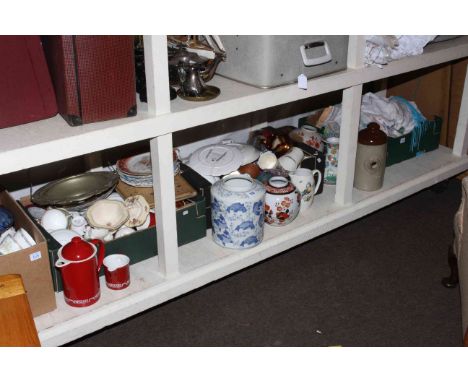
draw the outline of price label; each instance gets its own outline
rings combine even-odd
[[[300,74],[297,79],[298,81],[298,87],[301,89],[307,90],[307,78],[304,74]]]
[[[42,255],[41,257],[41,253],[42,252],[39,251],[35,252],[31,254],[30,255],[30,260],[31,262],[34,261],[41,259]]]

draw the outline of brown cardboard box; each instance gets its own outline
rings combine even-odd
[[[7,191],[0,191],[0,204],[10,210],[14,216],[15,224],[15,229],[23,228],[36,240],[36,245],[28,248],[5,255],[0,256],[0,275],[11,274],[21,274],[33,316],[38,316],[56,309],[56,301],[52,281],[49,262],[47,243],[43,235],[26,213],[10,195]]]
[[[435,115],[441,117],[443,122],[441,131],[440,144],[447,147],[447,134],[449,115],[449,102],[451,69],[449,63],[424,69],[389,78],[387,82],[387,97],[394,96],[401,96],[410,101],[414,101],[423,115],[428,119],[433,119]]]

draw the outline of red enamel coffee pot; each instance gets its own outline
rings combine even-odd
[[[99,272],[104,259],[104,244],[101,240],[93,239],[88,242],[83,240],[79,237],[73,237],[70,242],[58,250],[58,259],[54,265],[60,269],[63,283],[65,300],[68,305],[75,307],[84,307],[92,305],[100,299]]]

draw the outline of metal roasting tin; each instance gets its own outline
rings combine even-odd
[[[296,82],[299,75],[304,74],[307,78],[311,78],[346,69],[347,65],[348,36],[342,35],[317,35],[311,36],[297,35],[293,36],[265,35],[222,35],[220,37],[226,51],[226,61],[220,63],[216,73],[225,77],[247,84],[262,88],[270,88]]]

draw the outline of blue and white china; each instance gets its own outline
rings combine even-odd
[[[235,249],[243,249],[253,247],[262,242],[264,230],[264,210],[265,188],[263,184],[246,174],[239,175],[229,175],[218,181],[211,188],[212,234],[214,242],[223,247]]]
[[[0,234],[2,233],[11,227],[14,223],[14,219],[13,215],[10,210],[5,207],[1,206],[0,207]]]

